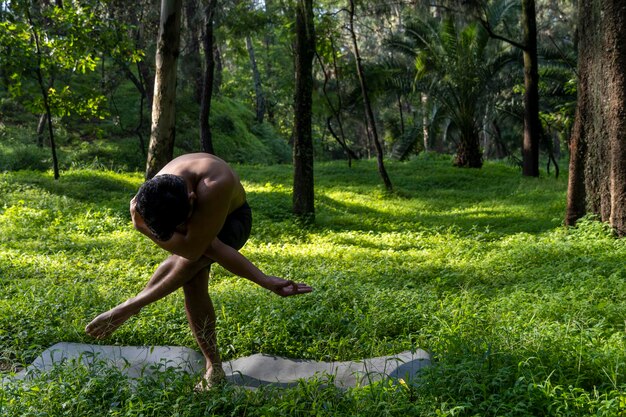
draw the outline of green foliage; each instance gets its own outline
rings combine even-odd
[[[117,372],[98,365],[67,364],[31,381],[6,383],[0,388],[0,409],[3,415],[184,415],[307,415],[350,416],[354,415],[513,416],[525,415],[616,416],[625,411],[626,381],[622,367],[626,362],[624,326],[626,288],[623,261],[626,251],[624,241],[615,239],[605,225],[587,217],[575,228],[563,228],[566,180],[521,178],[514,167],[488,162],[481,171],[455,170],[448,161],[428,154],[404,163],[390,163],[388,168],[399,191],[389,196],[379,184],[374,161],[356,161],[351,169],[338,162],[317,165],[317,224],[303,229],[290,214],[291,169],[286,166],[237,166],[254,212],[253,236],[242,252],[267,272],[312,284],[316,291],[305,296],[281,299],[215,266],[210,289],[217,311],[220,350],[226,360],[258,352],[322,360],[358,359],[420,347],[432,352],[434,363],[415,385],[380,384],[341,392],[323,380],[303,382],[291,389],[266,388],[254,392],[226,386],[206,394],[194,394],[192,377],[161,371],[132,385]],[[0,342],[0,366],[5,370],[28,363],[45,348],[59,341],[92,342],[82,331],[89,319],[140,290],[165,253],[135,232],[130,224],[127,203],[142,181],[141,175],[94,169],[73,169],[55,182],[51,175],[32,171],[6,173],[0,176]],[[104,343],[196,346],[185,321],[182,294],[173,294],[141,311]]]
[[[89,95],[77,98],[71,88],[69,80],[72,74],[83,74],[94,71],[100,59],[98,51],[107,50],[116,28],[107,27],[94,13],[89,2],[71,2],[61,7],[32,6],[19,1],[9,3],[7,14],[10,18],[0,23],[0,56],[5,65],[4,70],[11,80],[7,88],[15,97],[22,97],[24,104],[34,113],[42,113],[44,109],[40,89],[45,88],[50,97],[50,104],[55,115],[63,116],[75,112],[87,116],[99,116],[100,105],[104,98],[101,92],[92,89]],[[37,80],[38,75],[36,69],[41,72],[42,80]],[[120,45],[125,45],[120,39],[116,39]],[[55,89],[55,82],[62,85]],[[140,58],[134,53],[135,59]]]
[[[269,124],[260,125],[255,122],[253,112],[242,104],[230,99],[217,99],[212,102],[211,123],[215,153],[229,162],[243,162],[257,164],[285,163],[291,161],[291,153],[290,148],[284,139],[280,138]]]

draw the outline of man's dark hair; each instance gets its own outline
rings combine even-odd
[[[190,209],[190,205],[186,183],[182,177],[170,174],[158,175],[147,181],[141,186],[136,196],[136,204],[135,208],[142,217],[147,226],[158,240],[165,241],[171,238],[177,226],[185,222],[188,217]]]

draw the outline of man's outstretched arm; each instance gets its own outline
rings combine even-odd
[[[206,251],[204,255],[213,260],[232,273],[247,279],[281,296],[288,296],[302,294],[311,292],[313,288],[303,283],[297,283],[277,277],[266,275],[243,255],[235,249],[225,244],[216,238],[212,242]]]

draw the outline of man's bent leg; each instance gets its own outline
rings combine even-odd
[[[164,297],[182,286],[199,272],[211,263],[210,259],[203,257],[199,261],[193,262],[176,255],[171,255],[158,267],[146,286],[140,293],[97,317],[85,327],[86,332],[92,336],[99,339],[107,337],[127,320],[147,305]]]
[[[204,269],[197,273],[195,277],[184,284],[183,289],[185,297],[185,304],[186,312],[190,327],[195,338],[206,360],[206,372],[203,381],[196,387],[199,389],[207,389],[224,379],[224,374],[219,353],[217,346],[216,329],[216,318],[214,308],[208,292],[209,273]]]

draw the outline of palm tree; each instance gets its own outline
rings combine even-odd
[[[428,21],[420,20],[409,21],[405,26],[403,34],[394,38],[390,42],[392,47],[412,58],[415,66],[414,88],[426,94],[437,103],[450,122],[449,132],[457,138],[457,152],[454,164],[460,167],[480,168],[482,164],[482,152],[480,148],[479,139],[485,104],[490,91],[490,83],[499,70],[506,64],[512,61],[513,55],[498,43],[491,47],[490,39],[487,32],[479,24],[471,23],[459,29],[453,19],[446,19],[441,22],[432,19]]]

